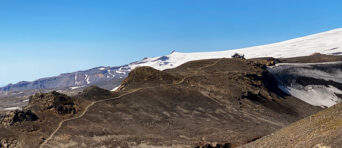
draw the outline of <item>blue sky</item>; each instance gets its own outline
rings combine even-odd
[[[77,71],[99,66],[115,66],[129,63],[143,58],[169,54],[173,50],[181,52],[209,51],[224,50],[271,43],[342,27],[342,0],[336,0],[95,0],[1,0],[0,5],[0,85],[26,80],[30,81],[38,78],[57,75],[61,73]]]

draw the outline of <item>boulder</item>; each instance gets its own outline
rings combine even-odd
[[[52,91],[54,92],[46,93],[38,93],[30,97],[30,99],[28,107],[37,106],[42,110],[51,110],[57,112],[57,113],[62,115],[69,114],[75,114],[76,112],[75,104],[72,98],[64,94],[58,93],[60,92]]]

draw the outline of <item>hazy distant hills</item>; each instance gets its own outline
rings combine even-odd
[[[118,79],[120,80],[126,77],[130,69],[125,68],[125,66],[121,66],[123,67],[99,67],[84,71],[78,71],[78,72],[62,74],[58,76],[46,78],[39,79],[35,81],[31,82],[25,82],[27,81],[20,82],[16,84],[10,84],[4,87],[0,87],[0,91],[22,91],[34,89],[42,90],[43,89],[55,89],[66,88],[75,89],[81,87],[92,85],[95,85],[102,82],[109,81],[113,79]],[[109,89],[116,87],[115,85],[120,85],[120,81],[118,84],[112,84],[109,88],[107,87],[105,88]]]

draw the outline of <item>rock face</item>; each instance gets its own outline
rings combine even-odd
[[[38,118],[35,114],[30,111],[32,110],[26,110],[22,111],[17,110],[13,111],[7,112],[5,116],[4,115],[0,121],[0,123],[6,126],[9,126],[26,121],[36,121]]]
[[[29,98],[30,99],[28,107],[39,107],[39,109],[44,110],[52,110],[62,115],[67,114],[74,114],[76,113],[76,109],[74,105],[75,105],[73,101],[69,96],[54,91],[50,93],[38,93],[34,95]]]

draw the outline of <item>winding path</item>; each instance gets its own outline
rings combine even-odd
[[[136,89],[121,95],[116,97],[102,100],[95,101],[89,104],[84,110],[80,116],[79,114],[79,116],[68,119],[62,120],[58,125],[58,126],[50,136],[41,144],[39,148],[43,148],[53,137],[55,135],[65,122],[78,119],[82,118],[87,112],[89,109],[89,108],[98,103],[107,101],[116,99],[133,93],[143,89],[144,88],[138,88],[140,89]]]
[[[39,148],[43,148],[54,136],[62,126],[65,122],[82,118],[87,112],[88,112],[89,108],[98,103],[107,101],[117,99],[124,96],[131,94],[143,89],[150,88],[154,88],[152,87],[144,87],[146,88],[141,88],[135,89],[126,93],[123,94],[116,97],[102,100],[95,101],[89,104],[84,110],[81,115],[68,119],[63,120],[59,123],[57,128],[51,134],[39,147]],[[187,77],[183,77],[180,81],[177,82],[172,84],[167,84],[170,86],[174,85],[178,85],[184,82]],[[204,67],[201,68],[206,68],[217,64],[220,60],[217,60],[217,61],[211,64],[207,65]]]

